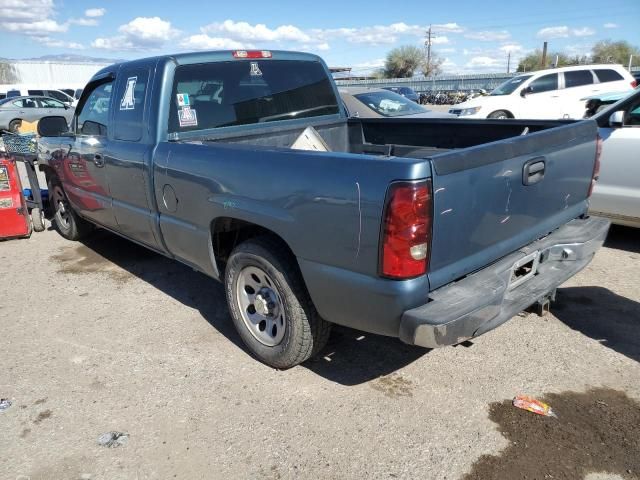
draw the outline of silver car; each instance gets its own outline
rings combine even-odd
[[[379,117],[392,117],[407,116],[415,118],[456,118],[456,116],[445,112],[438,112],[429,110],[413,101],[401,95],[385,89],[360,87],[339,87],[338,90],[350,116],[366,118]]]
[[[593,193],[590,204],[590,211],[593,215],[609,217],[614,224],[640,227],[640,91],[636,90],[634,93],[592,117],[598,122],[600,136],[603,140],[601,159],[600,176]]]
[[[69,123],[73,117],[74,109],[55,99],[42,96],[22,96],[0,100],[0,130],[7,130],[11,132],[18,132],[23,121],[33,122],[45,116],[64,116]]]

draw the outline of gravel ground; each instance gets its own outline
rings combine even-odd
[[[329,345],[319,358],[287,371],[276,371],[253,360],[242,346],[228,315],[221,286],[203,275],[104,232],[82,244],[65,241],[53,231],[33,235],[31,239],[0,242],[3,295],[0,304],[0,396],[13,402],[0,416],[0,479],[95,479],[328,478],[345,479],[380,478],[435,479],[488,478],[482,473],[524,459],[540,466],[526,478],[574,478],[578,470],[589,479],[637,479],[638,440],[612,419],[638,418],[640,392],[640,230],[617,228],[589,267],[559,290],[558,301],[546,318],[524,313],[466,346],[429,351],[407,346],[398,341],[336,327]],[[548,436],[549,450],[529,449],[525,438],[545,439],[545,428],[534,422],[551,420],[524,412],[510,414],[508,400],[521,393],[544,397],[572,414],[559,415],[563,444]],[[595,438],[600,439],[588,465],[562,465],[584,461],[584,455],[562,455],[564,451],[582,450],[581,438]],[[108,448],[97,442],[107,432],[127,433]],[[607,435],[612,429],[619,436],[611,443]],[[557,451],[545,464],[539,457]],[[509,473],[509,478],[525,478],[525,474]],[[603,416],[596,407],[610,409]]]

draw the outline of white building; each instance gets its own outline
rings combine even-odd
[[[83,88],[89,80],[95,73],[109,64],[105,63],[91,63],[40,61],[28,61],[0,60],[0,94],[19,86],[23,86],[35,89],[74,89]]]

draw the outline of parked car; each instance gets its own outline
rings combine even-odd
[[[11,132],[18,132],[23,120],[33,122],[46,116],[57,115],[63,116],[68,122],[73,118],[74,108],[52,98],[36,96],[24,96],[20,97],[13,97],[0,100],[0,130],[7,130]]]
[[[339,92],[347,110],[349,116],[368,118],[383,117],[396,117],[400,116],[418,118],[434,118],[438,117],[442,118],[447,117],[455,118],[456,117],[445,112],[438,112],[430,110],[412,101],[406,97],[400,95],[386,89],[359,87],[339,87]]]
[[[74,106],[77,104],[77,100],[63,91],[54,89],[46,89],[32,88],[16,87],[7,90],[6,95],[7,98],[23,96],[42,96],[56,99],[57,100],[70,106]]]
[[[419,97],[417,93],[412,89],[408,87],[382,87],[385,89],[400,95],[407,98],[415,103],[419,103]]]
[[[605,65],[571,66],[537,71],[516,76],[504,82],[487,96],[475,98],[450,108],[449,112],[464,118],[495,118],[500,119],[515,118],[538,119],[555,119],[568,118],[581,119],[584,115],[584,97],[601,92],[619,90],[632,90],[638,83],[622,65]]]
[[[607,217],[614,223],[629,226],[640,227],[640,89],[632,94],[603,110],[594,117],[599,126],[599,134],[603,141],[601,158],[600,177],[595,187],[590,205],[590,212],[595,215]]]
[[[589,118],[613,104],[624,98],[625,98],[631,94],[631,90],[624,90],[626,91],[608,92],[594,95],[583,98],[582,100],[586,101],[585,106],[585,113],[584,118]],[[636,90],[640,89],[639,85]]]
[[[67,239],[77,240],[98,225],[223,281],[231,318],[248,349],[261,361],[278,368],[289,368],[322,351],[333,323],[400,339],[407,343],[431,348],[459,343],[493,329],[534,303],[546,307],[556,288],[586,266],[605,239],[610,222],[586,215],[596,156],[597,125],[593,120],[571,123],[555,121],[503,121],[415,118],[348,118],[327,65],[317,56],[303,53],[241,50],[158,56],[109,66],[96,73],[84,90],[69,133],[64,118],[50,117],[39,122],[39,164],[47,176],[56,229]]]

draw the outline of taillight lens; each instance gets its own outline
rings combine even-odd
[[[399,280],[426,274],[428,268],[431,244],[432,208],[432,191],[431,180],[414,183],[396,183],[391,185],[387,195],[383,224],[381,252],[381,275]]]
[[[603,140],[598,133],[597,138],[595,159],[593,172],[592,177],[587,196],[590,197],[592,194],[596,183],[599,178],[600,172],[600,160],[602,152],[603,144]]]
[[[639,85],[638,84],[637,80],[633,80],[631,83],[631,87],[634,88],[635,88]]]

